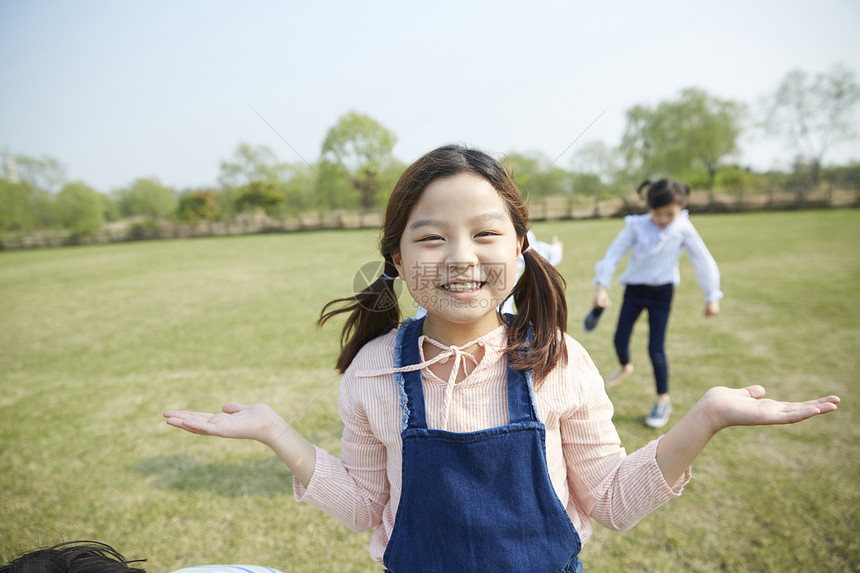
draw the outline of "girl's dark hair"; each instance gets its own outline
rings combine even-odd
[[[644,196],[649,209],[653,209],[665,206],[674,203],[679,203],[682,207],[686,206],[690,191],[690,187],[674,180],[664,178],[654,182],[649,180],[643,181],[637,189],[637,193],[643,197],[643,189],[647,187],[647,192]]]
[[[336,299],[325,305],[318,320],[320,326],[336,315],[349,313],[340,336],[341,351],[336,363],[337,370],[343,373],[363,346],[373,339],[397,327],[402,319],[398,304],[379,304],[379,300],[396,300],[392,280],[383,276],[396,277],[397,272],[391,255],[399,251],[400,240],[411,212],[428,186],[437,179],[468,173],[482,177],[494,187],[507,206],[518,238],[524,238],[523,251],[527,247],[528,210],[508,171],[496,160],[484,152],[457,145],[448,145],[436,149],[422,156],[407,168],[396,183],[388,200],[380,242],[380,251],[384,260],[384,273],[363,291],[352,297]],[[518,312],[508,326],[507,354],[514,369],[533,371],[536,386],[561,361],[566,361],[566,344],[562,333],[566,331],[567,311],[564,279],[549,262],[533,250],[524,252],[525,269],[512,292]],[[532,333],[531,342],[526,341],[530,329]]]
[[[0,568],[0,573],[144,573],[144,569],[129,566],[136,563],[141,563],[146,560],[128,560],[111,546],[100,542],[90,541],[73,541],[59,544],[49,548],[34,550],[25,554]]]

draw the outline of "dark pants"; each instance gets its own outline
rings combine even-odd
[[[657,394],[668,394],[668,363],[665,351],[665,339],[674,288],[672,284],[658,286],[638,285],[627,285],[625,292],[614,339],[614,343],[619,362],[623,365],[631,363],[629,344],[635,322],[644,308],[648,310],[650,335],[648,349],[655,376]]]

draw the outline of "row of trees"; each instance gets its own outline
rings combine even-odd
[[[663,101],[654,106],[637,105],[626,111],[626,128],[618,148],[596,141],[578,146],[566,170],[541,153],[510,153],[506,157],[518,185],[534,199],[565,194],[589,200],[627,194],[633,185],[645,178],[667,175],[690,182],[694,187],[732,191],[793,187],[814,188],[821,180],[848,187],[860,188],[860,164],[823,169],[824,156],[834,142],[856,137],[856,105],[860,99],[860,89],[852,72],[840,66],[814,76],[801,71],[790,72],[772,95],[761,104],[763,121],[752,123],[750,109],[745,103],[717,98],[698,88],[684,89],[677,98]],[[141,178],[106,195],[81,182],[66,182],[63,166],[55,159],[6,156],[6,177],[0,180],[0,230],[15,231],[63,227],[80,234],[97,232],[107,222],[128,218],[173,219],[185,222],[231,220],[245,211],[262,211],[272,217],[315,211],[374,209],[381,206],[405,165],[392,155],[397,139],[394,133],[367,115],[351,111],[340,118],[328,131],[315,164],[302,161],[282,162],[270,148],[241,143],[230,158],[221,162],[217,187],[176,192],[153,178]],[[798,155],[789,172],[761,174],[736,164],[741,135],[751,129],[761,129],[772,135],[789,139]]]
[[[282,162],[270,148],[241,143],[231,157],[221,162],[217,187],[174,191],[154,178],[139,178],[126,187],[104,194],[81,182],[65,183],[65,169],[53,158],[38,159],[19,155],[6,157],[6,177],[0,179],[0,230],[29,232],[36,229],[65,228],[79,234],[93,233],[102,229],[105,224],[123,219],[171,219],[183,222],[231,220],[245,212],[263,212],[274,218],[311,211],[329,211],[337,209],[360,210],[374,209],[386,201],[384,189],[390,189],[405,166],[392,155],[397,136],[368,115],[352,112],[341,117],[329,130],[323,143],[319,161],[314,165],[302,162]]]

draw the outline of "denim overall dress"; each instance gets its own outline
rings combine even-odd
[[[579,537],[551,483],[546,463],[544,426],[537,417],[531,385],[531,373],[512,370],[509,365],[507,371],[508,425],[472,432],[458,433],[427,428],[421,373],[417,370],[395,373],[400,388],[405,428],[402,432],[402,491],[393,529],[383,559],[387,571],[392,573],[453,572],[519,573],[524,572],[582,572],[582,565],[578,557],[581,546]],[[420,364],[418,341],[424,318],[405,322],[398,331],[395,352],[396,367]]]

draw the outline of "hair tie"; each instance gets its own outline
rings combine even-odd
[[[383,271],[381,276],[391,281],[393,281],[398,277],[391,277],[389,276],[384,272]]]
[[[531,245],[526,245],[526,247],[521,251],[521,255],[525,255],[529,250],[531,247]]]

